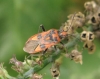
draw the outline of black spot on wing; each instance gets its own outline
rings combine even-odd
[[[34,40],[30,40],[27,42],[26,43],[23,49],[24,51],[29,53],[33,53],[36,48],[39,44],[38,45],[38,41]]]
[[[40,44],[41,49],[42,48],[45,48],[45,44]]]
[[[55,34],[55,30],[52,29],[50,32],[51,34]]]
[[[53,41],[53,38],[51,32],[46,35],[45,35],[44,40],[45,42],[49,42],[49,43]],[[49,39],[48,38],[49,38]],[[47,40],[48,39],[48,40]]]
[[[42,35],[40,34],[38,34],[37,38],[40,39],[42,38]]]
[[[51,41],[53,41],[53,37],[51,33],[49,36],[49,37]]]
[[[54,42],[57,42],[58,41],[56,36],[55,38],[54,36]]]
[[[44,38],[44,41],[50,43],[54,42],[58,42],[57,37],[52,36],[57,33],[55,33],[55,30],[51,30]],[[48,40],[46,39],[49,38]]]

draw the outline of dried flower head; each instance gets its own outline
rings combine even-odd
[[[85,2],[84,6],[87,11],[92,11],[93,10],[93,6],[91,2]]]
[[[79,12],[75,14],[70,14],[68,17],[68,18],[67,22],[64,23],[61,27],[61,28],[63,31],[67,31],[68,34],[73,34],[76,30],[78,27],[82,27],[85,21],[85,17],[84,14],[83,14],[80,12]]]
[[[95,21],[97,20],[94,15],[95,14],[100,11],[100,9],[99,5],[97,5],[95,1],[88,1],[90,2],[86,2],[84,5],[84,6],[86,10],[86,14],[85,12],[86,16],[86,21],[87,19],[88,23],[91,23],[91,21],[94,25],[99,23],[97,22],[99,21]]]
[[[93,41],[95,37],[94,33],[89,31],[84,31],[80,34],[82,35],[80,36],[82,41]]]
[[[93,16],[92,16],[90,20],[90,24],[92,24],[92,28],[94,32],[95,32],[100,30],[100,12],[95,13]]]
[[[84,6],[87,11],[90,11],[95,13],[98,9],[98,5],[94,2],[96,1],[88,1],[90,2],[85,2]]]
[[[97,26],[99,23],[100,25],[100,13],[98,13],[94,14],[91,18],[90,21],[92,25]]]
[[[35,73],[35,74],[32,75],[31,79],[43,79],[43,76]]]
[[[52,77],[58,79],[60,75],[60,70],[59,69],[61,62],[58,62],[63,58],[62,57],[58,58],[54,63],[53,61],[52,68],[50,68],[51,73]]]
[[[59,77],[60,76],[60,72],[58,68],[53,68],[49,69],[51,70],[51,75],[55,78]]]
[[[93,42],[89,41],[90,42],[85,42],[83,46],[83,47],[88,49],[89,53],[89,54],[93,54],[96,48]]]
[[[14,65],[11,67],[11,68],[16,71],[20,73],[24,72],[23,71],[23,62],[17,60],[16,57],[17,56],[13,56],[10,60],[10,63]]]
[[[69,56],[70,56],[71,60],[73,60],[77,63],[83,64],[81,63],[83,63],[82,60],[82,53],[80,52],[76,49],[74,50],[72,50]]]
[[[14,70],[19,73],[23,73],[23,68],[21,67],[19,67],[12,65],[11,69],[12,68]]]
[[[71,26],[71,21],[73,20],[69,20],[66,22],[65,23],[63,27],[63,29],[65,32],[66,30],[68,34],[73,34],[74,30],[73,26]],[[71,27],[71,28],[70,29],[70,27]]]
[[[90,48],[88,49],[88,53],[91,54],[93,54],[94,53],[96,48],[95,44],[92,44]]]
[[[77,27],[82,27],[85,21],[85,17],[83,13],[79,12],[75,14],[74,19],[72,23],[72,25],[74,28]],[[71,21],[74,14],[70,14],[68,17],[69,21],[70,19]]]
[[[14,64],[16,67],[20,67],[24,65],[23,64],[22,62],[17,60],[16,57],[17,56],[13,56],[10,60],[10,63]]]

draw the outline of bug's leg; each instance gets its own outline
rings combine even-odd
[[[44,54],[45,54],[48,49],[49,48],[45,49],[46,50],[42,51],[42,54],[38,57],[41,59]]]
[[[48,48],[44,50],[40,56],[39,54],[38,60],[38,64],[40,64],[41,65],[43,58],[44,53],[45,54],[48,49]]]
[[[55,45],[54,44],[54,49],[57,50],[57,46]]]
[[[40,26],[43,32],[44,30],[45,32],[45,29],[43,25],[41,24]]]
[[[62,42],[59,43],[64,46],[64,43]]]
[[[60,42],[60,43],[64,49],[64,50],[67,54],[68,52],[66,48],[67,47],[65,47],[63,42]]]
[[[40,32],[40,28],[43,30],[41,31],[45,31],[45,29],[43,25],[41,24],[39,27],[38,33]]]
[[[42,55],[44,55],[48,49],[49,48],[45,49],[42,53]]]

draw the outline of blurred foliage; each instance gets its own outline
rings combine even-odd
[[[67,16],[68,14],[80,11],[84,12],[84,8],[83,6],[85,1],[88,1],[86,0],[83,1],[79,0],[58,0],[60,1],[52,0],[0,0],[0,39],[0,62],[4,62],[6,67],[10,74],[14,76],[18,74],[15,73],[15,71],[11,70],[9,62],[9,60],[12,56],[14,53],[18,59],[23,61],[25,55],[29,55],[23,51],[23,47],[27,39],[34,34],[38,33],[38,29],[40,24],[43,24],[47,30],[53,28],[59,29],[59,28],[63,22],[64,23],[67,19]],[[60,71],[61,71],[61,75],[60,78],[63,79],[100,79],[99,72],[100,74],[100,69],[99,64],[100,56],[99,51],[100,53],[99,47],[100,41],[98,40],[95,41],[97,48],[96,52],[92,55],[88,55],[87,51],[84,51],[83,54],[83,65],[77,64],[70,60],[64,59]],[[51,79],[52,77],[50,74],[50,69],[51,65],[49,65],[41,71],[39,72],[44,74],[44,79]]]

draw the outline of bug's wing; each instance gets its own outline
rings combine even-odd
[[[38,41],[34,40],[31,40],[27,41],[23,49],[24,51],[30,53],[34,53],[34,50],[37,48],[38,44],[39,46]]]

